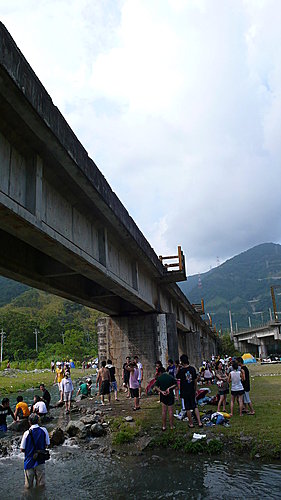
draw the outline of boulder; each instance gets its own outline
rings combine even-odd
[[[103,436],[106,432],[104,428],[101,424],[97,423],[95,423],[91,426],[90,431],[92,436],[94,437],[98,437]]]
[[[83,422],[79,420],[77,421],[70,421],[67,426],[66,429],[67,434],[71,437],[76,436],[82,439],[86,438],[88,433],[88,431],[86,427],[83,423]]]
[[[99,421],[99,417],[94,415],[85,415],[87,416],[83,416],[80,420],[83,424],[87,425],[89,424],[91,425],[98,422]]]
[[[50,442],[51,446],[57,446],[63,444],[63,443],[65,439],[64,431],[60,428],[58,427],[59,428],[55,428],[50,434]]]
[[[17,432],[23,432],[29,429],[29,425],[28,420],[26,417],[25,419],[14,421],[8,426],[8,429]]]

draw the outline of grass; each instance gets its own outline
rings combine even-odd
[[[38,387],[40,383],[44,383],[47,386],[53,384],[55,376],[55,374],[49,371],[39,372],[19,372],[15,370],[11,370],[11,372],[8,376],[6,373],[0,371],[0,399],[11,393],[28,389],[34,387]],[[85,372],[82,371],[82,369],[71,369],[71,376],[73,380],[80,377],[85,376]]]
[[[247,454],[251,459],[257,454],[261,457],[268,459],[277,459],[281,457],[281,365],[262,365],[258,364],[249,366],[251,378],[251,390],[250,395],[256,414],[252,416],[246,415],[240,418],[237,407],[228,427],[218,426],[204,428],[202,433],[207,434],[207,440],[191,442],[193,432],[200,432],[197,426],[193,429],[189,429],[186,422],[182,422],[175,419],[175,431],[161,432],[161,407],[158,403],[158,397],[152,397],[141,400],[142,411],[138,415],[137,432],[131,432],[128,425],[124,426],[113,423],[113,444],[120,444],[131,441],[143,435],[147,435],[152,438],[150,447],[162,447],[189,453],[197,453],[218,454],[224,451],[233,452],[237,454]],[[200,411],[216,410],[216,405],[207,405],[203,407],[199,407]],[[211,388],[212,394],[216,394],[217,389],[214,384]],[[179,402],[175,408],[180,409]]]

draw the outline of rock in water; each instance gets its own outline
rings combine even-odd
[[[93,437],[99,437],[105,434],[106,432],[104,428],[101,424],[97,423],[96,423],[92,425],[90,430]]]
[[[83,423],[84,422],[78,421],[75,422],[71,421],[67,424],[66,431],[70,437],[76,436],[82,439],[86,437],[88,433],[87,429]]]
[[[60,428],[58,427],[59,428],[55,428],[50,434],[50,442],[51,446],[57,446],[63,444],[63,443],[65,439],[64,431]]]
[[[91,425],[98,422],[99,421],[99,417],[94,415],[87,415],[85,416],[84,416],[80,419],[82,423],[86,425],[89,424]]]
[[[28,419],[26,418],[24,419],[15,421],[11,423],[8,427],[8,429],[17,432],[23,432],[29,429]]]

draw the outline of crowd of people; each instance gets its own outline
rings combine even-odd
[[[174,408],[175,400],[181,401],[182,411],[186,418],[189,428],[194,428],[196,423],[199,428],[203,427],[197,401],[199,384],[206,386],[217,384],[217,411],[226,411],[227,398],[231,387],[230,416],[233,416],[236,400],[240,417],[245,413],[253,416],[255,412],[250,397],[250,377],[248,368],[244,364],[242,356],[235,359],[225,357],[217,359],[213,356],[210,362],[205,360],[198,372],[189,362],[188,356],[184,354],[175,362],[170,358],[165,368],[160,360],[156,361],[154,377],[146,388],[146,394],[158,393],[162,407],[162,431],[166,430],[168,414],[169,428],[174,430]],[[44,418],[48,413],[50,407],[51,395],[42,382],[40,386],[41,395],[35,395],[31,407],[24,401],[22,395],[18,395],[15,410],[11,409],[9,399],[4,397],[0,406],[0,431],[7,432],[6,420],[9,415],[15,420],[27,419],[29,424],[29,430],[24,433],[20,447],[24,454],[25,488],[31,488],[35,482],[37,486],[45,486],[45,462],[49,457],[46,449],[50,442],[47,430],[39,424],[39,419],[44,423]],[[123,387],[127,398],[133,398],[133,411],[141,410],[140,401],[142,396],[143,366],[138,356],[131,357],[127,356],[122,369],[122,377]],[[112,394],[118,402],[118,390],[116,378],[116,369],[111,360],[101,362],[100,368],[97,372],[96,383],[101,404],[105,405],[105,396],[110,403]],[[69,413],[74,390],[70,374],[70,365],[62,362],[57,362],[53,371],[55,372],[54,384],[58,384],[60,398],[58,403],[65,403],[65,412]],[[91,377],[81,382],[75,396],[81,399],[91,397],[92,383]]]

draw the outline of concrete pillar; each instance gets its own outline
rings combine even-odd
[[[259,352],[259,357],[262,358],[266,358],[268,355],[267,345],[266,345],[264,340],[262,338],[261,340],[261,345],[258,346]]]
[[[155,372],[155,363],[159,358],[166,367],[169,356],[173,359],[178,358],[178,345],[176,323],[176,319],[175,314],[168,314],[155,314],[109,317],[98,319],[98,338],[99,360],[107,359],[111,359],[116,368],[117,381],[120,388],[123,364],[127,355],[133,357],[137,354],[143,366],[144,374],[144,388],[153,377]]]
[[[188,332],[178,331],[179,355],[185,354],[189,357],[190,364],[199,368],[204,358],[203,357],[202,339],[199,331],[192,332]]]

